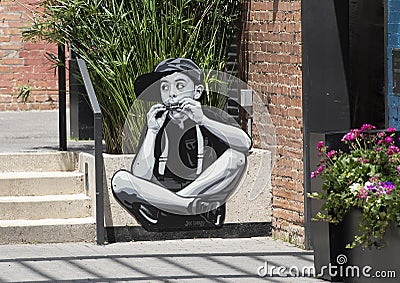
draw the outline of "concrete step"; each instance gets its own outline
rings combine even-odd
[[[74,218],[87,217],[91,216],[91,201],[89,197],[84,194],[73,194],[71,195],[57,195],[35,196],[0,197],[0,220],[11,220],[24,219],[31,220],[53,218]]]
[[[53,219],[27,220],[0,220],[0,244],[10,244],[33,243],[52,243],[93,241],[95,240],[96,232],[95,219],[91,217],[85,218]]]
[[[38,172],[59,171],[72,171],[76,170],[77,162],[77,155],[73,152],[39,152],[35,153],[0,153],[0,172],[25,172],[34,171]]]
[[[84,174],[79,172],[8,172],[6,173],[0,173],[0,197],[7,196],[40,196],[49,195],[72,194],[84,193]]]

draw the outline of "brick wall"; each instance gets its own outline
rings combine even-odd
[[[45,57],[46,52],[57,54],[57,46],[51,45],[40,42],[35,43],[27,42],[23,43],[21,37],[23,27],[29,26],[29,9],[34,8],[37,1],[33,0],[25,0],[19,1],[27,6],[24,7],[11,0],[0,0],[0,111],[29,110],[37,110],[52,109],[57,107],[57,77],[55,71],[51,64]],[[21,87],[28,85],[31,87],[31,97],[27,103],[23,103],[17,98]]]
[[[262,97],[262,102],[270,112],[272,121],[276,128],[277,146],[276,160],[272,174],[273,198],[273,236],[304,246],[303,162],[302,115],[302,95],[301,48],[301,0],[262,0],[260,1],[245,1],[245,7],[242,46],[244,50],[242,59],[245,66],[245,75],[249,84]],[[254,121],[255,127],[264,128],[262,113],[255,113]],[[256,135],[254,142],[256,147],[263,147],[260,136]]]

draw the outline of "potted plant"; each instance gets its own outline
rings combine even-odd
[[[344,145],[343,150],[330,148],[321,140],[317,145],[317,152],[319,160],[316,170],[311,173],[311,179],[320,178],[323,182],[321,191],[308,194],[311,198],[322,200],[321,210],[315,216],[315,220],[323,220],[336,225],[329,230],[329,235],[335,237],[335,250],[333,258],[340,255],[344,255],[347,262],[331,262],[340,265],[346,263],[351,266],[359,264],[359,269],[368,264],[377,270],[374,259],[388,259],[392,258],[384,255],[385,251],[392,252],[397,249],[398,244],[393,244],[393,239],[388,239],[387,235],[394,234],[390,230],[395,229],[394,238],[400,240],[397,236],[400,219],[400,151],[398,146],[395,128],[390,128],[385,131],[376,131],[375,125],[365,124],[359,129],[354,129],[342,136],[341,141]],[[347,274],[345,269],[341,274],[333,274],[332,277],[347,278],[346,282],[351,281],[356,282],[356,274]],[[387,261],[386,270],[390,271],[390,262]],[[387,248],[388,243],[397,247]],[[366,278],[361,278],[359,282],[366,282]],[[399,268],[396,263],[393,268]],[[366,258],[367,253],[371,258]],[[376,277],[372,282],[377,282]]]

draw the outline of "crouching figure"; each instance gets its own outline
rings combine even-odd
[[[200,105],[199,100],[204,90],[204,75],[198,66],[188,58],[165,59],[150,73],[138,77],[135,83],[135,91],[139,97],[147,89],[155,89],[160,102],[152,106],[147,114],[147,126],[143,129],[142,138],[130,171],[120,170],[115,173],[112,179],[112,190],[116,199],[127,211],[131,213],[146,230],[155,231],[187,230],[222,227],[225,216],[225,203],[238,184],[246,168],[248,153],[252,143],[248,135],[241,129],[229,123],[226,113]]]

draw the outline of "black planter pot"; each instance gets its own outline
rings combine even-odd
[[[387,229],[383,239],[385,246],[379,249],[375,247],[369,248],[365,248],[357,247],[353,249],[346,249],[345,253],[347,257],[347,262],[343,264],[344,270],[342,277],[344,278],[344,282],[358,282],[362,283],[367,282],[399,282],[400,272],[400,228],[394,223],[392,223]],[[361,211],[353,208],[345,217],[343,222],[338,227],[343,239],[339,246],[334,247],[337,254],[343,249],[343,241],[350,243],[358,233],[358,226],[361,221],[362,215]]]
[[[347,214],[342,223],[336,225],[324,223],[328,232],[326,235],[321,233],[314,235],[320,238],[314,242],[314,250],[315,256],[314,261],[316,272],[320,278],[334,282],[364,283],[373,282],[397,282],[400,275],[400,228],[393,223],[387,229],[383,239],[385,246],[379,249],[375,247],[369,248],[365,248],[357,247],[353,249],[345,249],[346,244],[350,243],[354,240],[354,236],[358,234],[358,226],[362,216],[359,210],[354,209]],[[321,245],[321,239],[326,239],[325,245]]]
[[[358,225],[362,219],[361,211],[354,209],[348,213],[340,224],[336,225],[320,221],[311,221],[311,240],[314,251],[314,263],[316,272],[318,277],[333,282],[397,282],[400,277],[400,228],[393,223],[387,230],[383,239],[387,246],[380,249],[374,247],[370,249],[365,249],[358,247],[351,249],[345,249],[346,244],[350,243],[354,240],[354,236],[358,234]],[[345,132],[335,133],[310,134],[310,145],[316,145],[321,139],[331,149],[340,149],[344,151],[348,150],[344,144],[340,141]],[[311,202],[311,211],[313,217],[317,212],[321,210],[322,201],[313,199]],[[311,187],[312,191],[322,191],[322,181],[319,177],[311,180]],[[319,158],[316,150],[311,151],[310,162],[311,168],[316,168]],[[399,143],[398,137],[400,133],[396,132],[396,143]]]

